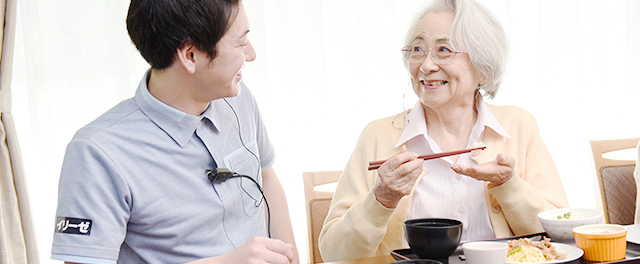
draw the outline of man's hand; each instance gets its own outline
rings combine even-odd
[[[234,264],[264,264],[268,263],[279,264],[291,264],[294,258],[294,249],[293,245],[288,244],[276,239],[266,238],[268,237],[254,237],[234,250],[226,254],[221,256],[203,259],[187,263],[188,264],[211,264],[215,263]]]

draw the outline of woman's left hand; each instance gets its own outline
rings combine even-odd
[[[471,166],[463,166],[456,164],[452,164],[451,167],[456,173],[467,175],[478,180],[487,181],[491,183],[495,187],[499,186],[511,178],[515,173],[514,169],[515,165],[515,159],[511,156],[500,153],[497,156],[495,160],[490,162]]]

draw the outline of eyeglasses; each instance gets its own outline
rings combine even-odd
[[[406,60],[413,64],[416,63],[422,63],[428,54],[431,53],[433,61],[440,64],[445,64],[451,62],[454,58],[456,53],[462,53],[456,51],[450,46],[446,44],[440,44],[431,49],[427,49],[420,45],[408,45],[402,48],[402,52],[405,59]]]

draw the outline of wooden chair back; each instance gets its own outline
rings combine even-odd
[[[626,159],[614,159],[606,158],[602,155],[609,152],[633,148],[635,149],[640,138],[630,138],[628,139],[598,140],[590,141],[602,202],[604,216],[606,223],[626,225],[633,224],[635,218],[637,187],[633,174],[635,169],[636,160]]]
[[[319,186],[335,183],[338,181],[342,172],[340,171],[319,171],[317,172],[304,172],[303,177],[307,215],[309,246],[309,263],[323,263],[323,261],[319,251],[317,241],[325,219],[328,213],[333,195],[333,191],[323,190],[319,190]]]

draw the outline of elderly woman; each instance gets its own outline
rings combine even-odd
[[[485,103],[483,96],[494,97],[497,91],[503,74],[507,51],[506,37],[501,25],[492,14],[478,3],[468,0],[436,0],[417,19],[408,32],[406,45],[402,50],[413,88],[419,99],[414,108],[398,115],[374,121],[365,128],[338,184],[330,210],[319,238],[320,251],[325,261],[345,260],[389,254],[391,250],[405,247],[403,223],[406,219],[423,218],[453,218],[463,222],[462,240],[467,241],[526,234],[544,231],[536,217],[539,212],[560,207],[567,207],[568,203],[557,169],[539,134],[535,119],[524,110],[511,106],[493,106]],[[483,152],[424,161],[418,155],[475,147],[477,143],[482,142],[487,146]],[[388,159],[377,171],[367,171],[369,161]]]

